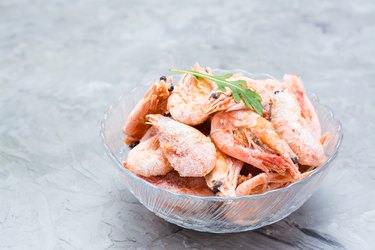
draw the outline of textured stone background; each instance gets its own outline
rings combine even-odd
[[[57,1],[0,0],[0,249],[161,249],[215,249],[219,248],[248,249],[252,247],[267,249],[370,249],[375,247],[375,173],[374,168],[375,108],[375,2],[370,0],[362,1],[178,1]],[[267,72],[280,78],[284,72],[296,73],[302,76],[308,88],[319,95],[322,103],[329,105],[343,123],[345,138],[334,169],[321,187],[305,205],[286,219],[273,225],[251,232],[223,236],[201,233],[179,228],[160,219],[144,208],[127,190],[110,161],[104,154],[99,137],[99,124],[103,113],[111,101],[121,94],[127,84],[147,81],[166,73],[172,67],[186,68],[196,62],[214,67],[229,68],[242,68],[252,72]]]

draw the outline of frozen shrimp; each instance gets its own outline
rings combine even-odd
[[[238,110],[240,111],[221,112],[214,115],[211,122],[211,137],[218,148],[228,155],[252,165],[266,172],[275,171],[283,175],[289,174],[294,178],[298,178],[300,174],[296,165],[298,160],[296,156],[285,141],[281,138],[273,128],[270,122],[254,112],[250,110]]]
[[[267,173],[262,173],[255,176],[246,180],[239,185],[238,186],[235,191],[237,196],[243,195],[247,195],[257,193],[261,193],[265,191],[270,190],[276,189],[287,185],[296,180],[289,176],[283,176],[276,173],[269,172]],[[303,175],[302,173],[301,176]]]
[[[303,116],[302,111],[294,95],[284,92],[277,92],[273,99],[271,109],[271,120],[274,127],[277,131],[288,144],[296,155],[297,155],[299,164],[315,167],[319,166],[326,158],[323,148],[318,138],[313,135],[307,122]]]
[[[171,115],[175,120],[188,125],[196,125],[204,122],[210,116],[204,112],[204,108],[213,89],[215,89],[216,85],[210,81],[202,78],[197,78],[190,74],[184,74],[181,80],[175,85],[172,93],[168,100],[168,109]],[[207,73],[199,64],[195,64],[192,69],[201,72]],[[210,73],[210,70],[207,71]]]
[[[124,143],[131,144],[139,141],[150,127],[150,125],[146,123],[145,116],[148,114],[164,114],[167,109],[167,102],[169,95],[169,90],[170,86],[166,82],[166,78],[161,76],[161,80],[154,82],[145,95],[137,104],[128,116],[126,121],[123,127],[123,131],[127,136]]]
[[[321,128],[317,114],[311,102],[305,93],[304,87],[303,83],[300,78],[294,75],[284,75],[284,79],[286,87],[287,88],[294,94],[296,98],[301,109],[301,113],[304,118],[305,118],[307,123],[309,127],[312,132],[312,135],[316,138],[320,138],[321,134]]]
[[[198,177],[204,176],[210,172],[214,167],[216,163],[216,150],[214,145],[211,141],[209,137],[207,137],[198,130],[194,128],[161,115],[147,115],[148,123],[153,125],[157,129],[158,133],[157,135],[159,140],[161,149],[171,165],[181,176]]]
[[[124,163],[124,167],[137,174],[143,176],[147,177],[152,176],[165,175],[173,169],[170,165],[167,159],[160,148],[159,142],[157,136],[154,136],[143,141],[136,146],[128,153],[128,157],[126,162]]]

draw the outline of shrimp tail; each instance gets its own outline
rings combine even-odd
[[[330,142],[332,138],[329,132],[327,132],[322,136],[321,136],[320,140],[320,144],[322,145],[324,149],[327,147]]]

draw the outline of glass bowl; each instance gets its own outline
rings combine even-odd
[[[126,158],[129,149],[123,141],[122,127],[126,118],[137,102],[141,99],[151,83],[143,85],[129,86],[125,89],[125,93],[112,103],[105,114],[101,124],[101,135],[106,152],[120,171],[131,193],[148,209],[165,220],[182,227],[199,231],[217,233],[231,233],[251,230],[268,225],[283,219],[303,205],[318,187],[331,168],[341,143],[342,133],[340,122],[334,118],[332,111],[327,107],[319,103],[317,96],[312,93],[307,93],[318,114],[322,129],[322,133],[329,132],[332,137],[325,151],[328,157],[325,163],[309,176],[286,187],[260,194],[229,198],[219,197],[202,197],[185,194],[178,194],[168,190],[160,188],[142,179],[123,167],[122,160]],[[240,72],[254,79],[273,78],[266,74],[251,74],[241,70],[214,70],[214,74],[220,74],[228,72]]]

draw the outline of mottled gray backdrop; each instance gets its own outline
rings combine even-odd
[[[267,249],[370,249],[375,247],[375,174],[374,170],[375,112],[375,2],[370,0],[340,1],[126,1],[119,0],[107,1],[52,1],[0,0],[0,249],[176,249],[216,249],[220,248],[245,249],[252,247]],[[284,72],[301,74],[308,89],[318,93],[322,103],[331,106],[344,126],[344,141],[334,169],[321,187],[305,205],[286,219],[273,225],[252,232],[227,235],[213,235],[182,229],[163,221],[148,211],[128,192],[117,171],[105,155],[99,136],[100,120],[109,103],[122,93],[127,84],[141,83],[159,77],[173,67],[185,68],[197,61],[204,65],[223,68],[241,68],[253,72],[267,72],[279,78]]]

